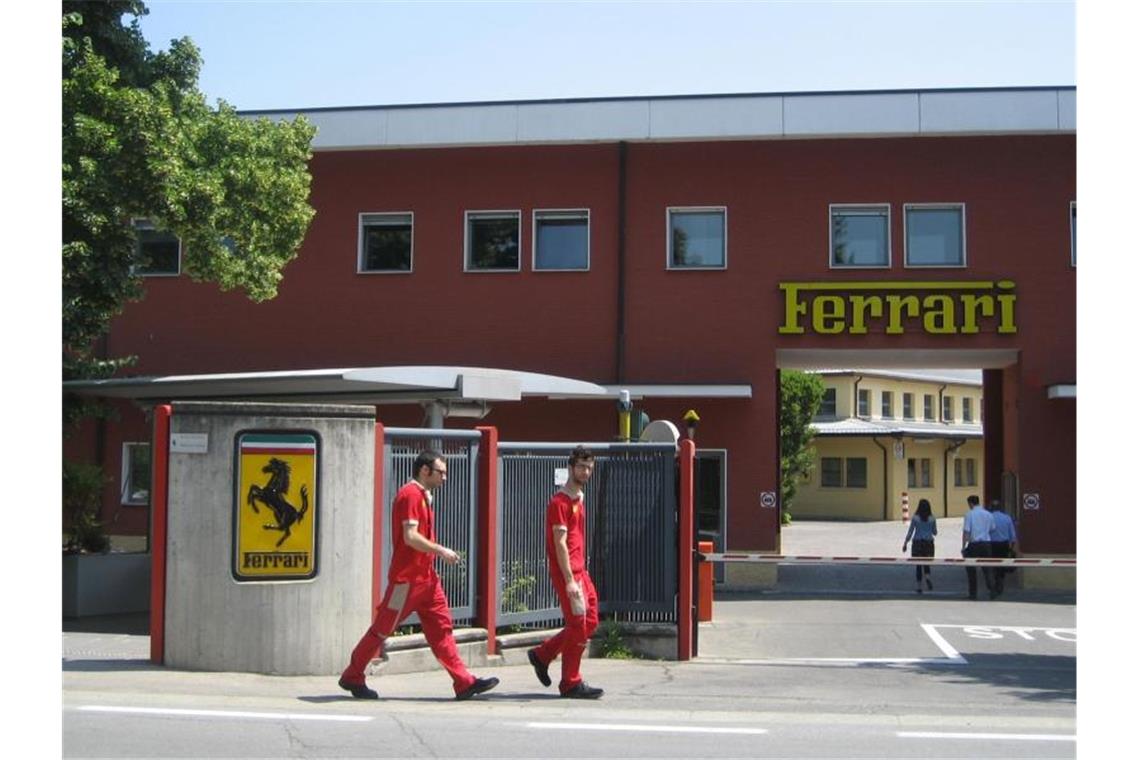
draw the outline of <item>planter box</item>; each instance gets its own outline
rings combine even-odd
[[[144,612],[149,610],[151,558],[150,553],[63,554],[62,575],[62,615],[69,618],[102,615]]]

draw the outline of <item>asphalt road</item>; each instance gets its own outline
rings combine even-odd
[[[773,592],[718,595],[713,621],[699,626],[699,656],[691,662],[585,660],[585,679],[607,690],[598,702],[561,701],[553,688],[542,688],[528,666],[491,667],[479,673],[501,678],[498,689],[469,702],[454,702],[443,670],[372,679],[382,698],[375,702],[354,701],[336,687],[335,677],[272,677],[246,674],[173,671],[147,663],[149,640],[143,632],[117,632],[115,625],[69,625],[63,640],[63,756],[68,757],[516,757],[1057,758],[1076,757],[1076,608],[1074,595],[1011,592],[997,601],[967,601],[963,571],[948,567],[934,594],[915,595],[909,578],[893,582],[910,568],[801,566]]]

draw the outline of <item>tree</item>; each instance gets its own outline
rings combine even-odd
[[[65,379],[101,377],[133,362],[135,357],[99,357],[95,343],[129,300],[142,298],[143,290],[135,269],[143,263],[136,241],[135,221],[144,220],[182,240],[182,270],[196,281],[214,281],[224,290],[240,288],[255,302],[275,297],[283,266],[295,257],[315,210],[308,204],[310,144],[315,130],[303,117],[281,122],[244,118],[222,100],[211,109],[197,86],[201,57],[188,37],[172,41],[168,52],[151,52],[137,21],[148,12],[142,1],[63,2],[63,119],[62,142],[63,268],[63,366]]]
[[[824,385],[817,376],[794,370],[783,370],[780,374],[780,451],[782,519],[786,524],[790,519],[790,511],[798,486],[799,479],[811,473],[816,451],[810,444],[814,434],[811,427],[811,421],[818,411],[824,392]]]

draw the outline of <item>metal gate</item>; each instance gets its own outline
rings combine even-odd
[[[596,457],[595,472],[586,489],[587,518],[586,531],[588,568],[598,590],[600,611],[627,620],[676,622],[677,579],[677,518],[676,449],[672,444],[589,444]],[[562,620],[558,598],[549,579],[544,530],[546,505],[568,466],[568,457],[575,443],[503,443],[499,444],[498,551],[500,562],[497,617],[500,625],[548,625]]]
[[[386,588],[388,567],[391,560],[393,536],[391,526],[392,503],[397,491],[412,478],[412,467],[417,456],[423,449],[433,449],[441,453],[447,464],[447,482],[435,492],[433,504],[437,542],[454,550],[461,556],[457,565],[437,563],[437,571],[450,604],[454,625],[469,625],[474,615],[477,553],[477,460],[481,435],[475,431],[405,428],[385,428],[383,527],[389,538],[384,544],[381,563],[382,587]],[[404,624],[419,624],[418,615],[411,615]]]

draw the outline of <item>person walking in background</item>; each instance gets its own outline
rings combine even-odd
[[[926,499],[920,499],[917,509],[911,520],[903,545],[903,552],[906,552],[908,543],[911,543],[911,557],[934,557],[935,547],[934,538],[937,534],[937,525],[936,520],[932,515],[930,502]],[[922,593],[924,577],[927,590],[933,590],[932,582],[930,576],[930,565],[915,565],[916,593]]]
[[[498,678],[477,678],[470,673],[460,656],[454,639],[450,606],[434,567],[434,560],[437,556],[452,566],[460,561],[456,551],[436,543],[432,492],[446,481],[447,467],[442,455],[431,449],[419,454],[413,465],[413,478],[397,491],[392,510],[392,526],[393,552],[388,574],[388,587],[372,624],[351,653],[350,662],[337,684],[358,699],[378,699],[378,693],[365,684],[365,668],[373,658],[383,653],[383,644],[402,620],[414,613],[418,614],[425,637],[434,655],[451,676],[456,699],[464,700],[491,689],[499,683]]]
[[[1005,513],[1000,500],[995,499],[991,501],[988,508],[994,523],[990,536],[991,556],[998,558],[1011,558],[1016,556],[1016,544],[1017,538],[1014,523],[1011,517]],[[1000,596],[1004,591],[1004,578],[1010,571],[1007,567],[994,568],[994,579],[995,596]]]
[[[980,505],[979,497],[971,494],[967,499],[969,510],[964,517],[962,539],[962,557],[991,557],[990,543],[993,524],[993,518],[987,510]],[[977,599],[977,568],[973,566],[966,566],[969,599]],[[992,579],[992,568],[983,567],[983,577],[990,599],[995,598],[996,594]]]
[[[585,536],[585,509],[583,491],[594,470],[594,455],[587,449],[579,445],[570,453],[568,480],[551,498],[547,507],[545,526],[545,544],[551,580],[559,597],[565,622],[564,628],[539,646],[528,651],[528,658],[539,681],[545,686],[552,685],[548,670],[551,662],[560,655],[562,659],[559,689],[561,698],[596,699],[602,696],[603,689],[589,686],[580,676],[580,663],[589,639],[599,622],[597,593],[586,569]]]

